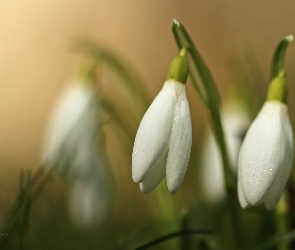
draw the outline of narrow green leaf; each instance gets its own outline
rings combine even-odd
[[[76,39],[73,41],[72,48],[73,50],[81,52],[89,56],[94,58],[98,61],[104,63],[116,73],[123,80],[122,82],[129,90],[133,97],[135,97],[136,101],[142,104],[141,106],[146,107],[147,103],[147,98],[144,91],[142,82],[138,76],[134,72],[134,70],[130,70],[132,67],[126,63],[127,62],[121,59],[116,55],[113,55],[111,52],[99,45],[91,41],[84,39]]]
[[[196,48],[184,26],[176,20],[174,18],[172,26],[172,30],[179,49],[185,48],[187,49],[188,63],[190,74],[193,84],[201,99],[209,110],[211,117],[213,130],[221,152],[225,174],[225,176],[227,187],[233,187],[234,183],[234,179],[232,171],[229,165],[229,161],[225,142],[223,129],[220,116],[220,100],[216,85],[212,76],[209,70],[201,56]]]
[[[201,56],[192,41],[188,33],[183,25],[174,19],[172,26],[172,30],[176,40],[179,49],[183,48],[187,48],[188,52],[188,57],[190,74],[193,84],[206,106],[216,106],[219,102],[219,97],[214,80],[209,70]]]
[[[195,230],[182,231],[174,233],[169,234],[159,238],[155,240],[145,244],[141,246],[136,248],[136,250],[142,250],[149,249],[161,243],[174,238],[183,236],[188,235],[198,234],[201,235],[211,235],[212,233],[212,231],[199,229],[195,229]]]
[[[129,140],[132,141],[134,140],[135,134],[135,129],[132,129],[131,125],[128,125],[124,115],[122,117],[122,113],[118,111],[115,107],[107,98],[103,98],[101,102],[101,105],[104,111],[108,113],[111,117],[112,119],[124,133]]]
[[[284,66],[284,61],[286,53],[288,46],[293,40],[294,39],[292,35],[289,35],[285,37],[280,41],[275,50],[273,57],[271,69],[271,79],[272,79],[280,74],[284,74],[285,73]]]

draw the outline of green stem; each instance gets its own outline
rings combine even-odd
[[[240,228],[240,220],[239,210],[239,206],[238,202],[236,189],[228,187],[227,192],[228,195],[227,202],[228,213],[230,214],[230,218],[232,227],[233,239],[234,240],[233,243],[235,247],[242,245],[242,236]]]
[[[27,241],[26,240],[28,232],[27,230],[28,228],[29,222],[29,218],[31,206],[31,198],[30,200],[28,189],[31,178],[31,170],[27,170],[29,171],[23,171],[23,175],[21,175],[21,180],[20,185],[21,183],[21,188],[23,188],[24,192],[24,202],[22,216],[20,224],[19,236],[20,240],[20,249],[22,250],[26,249],[26,245]]]
[[[135,136],[134,130],[130,124],[128,124],[128,121],[124,119],[121,112],[117,110],[114,106],[107,98],[103,98],[101,102],[101,105],[106,112],[110,115],[116,124],[118,124],[118,127],[122,130],[123,130],[127,137],[132,139],[133,140]],[[136,117],[133,117],[133,121],[136,120]]]
[[[279,202],[274,212],[275,216],[276,228],[276,232],[281,235],[283,235],[287,233],[288,231],[289,225],[287,217],[288,215],[288,207],[286,197],[286,193],[284,193]],[[289,245],[288,242],[281,242],[279,245],[278,249],[281,250],[287,250],[289,249]]]
[[[20,231],[20,249],[23,250],[27,249],[27,240],[28,234],[29,222],[31,207],[31,198],[29,197],[27,197],[24,208],[23,216]]]
[[[183,235],[183,237],[181,239],[181,249],[192,250],[192,245],[193,245],[191,241],[192,241],[191,237],[188,235]],[[181,223],[181,227],[183,231],[189,231],[189,221],[188,214],[186,213],[182,216]]]
[[[236,179],[231,168],[230,163],[228,156],[227,145],[226,146],[224,131],[223,126],[221,121],[220,112],[217,108],[215,108],[210,110],[212,125],[215,137],[219,147],[220,152],[222,157],[222,161],[225,175],[225,180],[227,192],[228,192],[235,187]]]
[[[188,33],[183,25],[174,19],[172,26],[172,30],[179,49],[187,48],[188,65],[191,79],[196,90],[204,104],[208,109],[210,113],[214,134],[221,153],[227,193],[228,195],[228,205],[231,212],[230,215],[232,226],[232,232],[235,236],[235,247],[240,237],[240,228],[238,224],[238,213],[236,210],[236,206],[233,205],[237,199],[236,188],[236,177],[232,170],[228,156],[227,147],[225,140],[225,136],[220,114],[220,100],[217,88],[209,69],[192,41]]]
[[[20,237],[21,247],[25,236],[25,231],[23,231],[27,229],[29,215],[32,202],[34,198],[36,198],[40,191],[44,186],[54,170],[55,170],[55,166],[48,171],[44,173],[42,165],[28,181],[27,179],[27,184],[21,189],[17,199],[14,204],[10,214],[6,225],[3,230],[8,236],[0,239],[0,248],[3,249],[9,241],[10,238],[15,230],[17,230],[17,227],[19,224],[22,217],[22,224],[21,222],[22,227],[20,233]]]
[[[147,97],[145,91],[142,87],[143,85],[141,80],[135,72],[130,70],[131,67],[127,64],[126,60],[120,59],[120,58],[101,46],[91,41],[84,39],[76,39],[73,41],[72,48],[74,50],[79,51],[94,58],[99,61],[103,61],[107,65],[119,76],[121,77],[122,81],[129,90],[133,97],[136,98],[137,104],[140,103],[140,106],[143,110],[146,109],[146,103],[148,103]]]
[[[195,229],[195,230],[186,231],[182,231],[166,235],[157,239],[153,241],[143,245],[137,248],[134,249],[139,250],[143,250],[148,249],[157,245],[161,243],[174,238],[179,237],[186,235],[200,234],[205,235],[209,235],[213,232],[206,230]]]

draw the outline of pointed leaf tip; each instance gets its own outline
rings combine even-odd
[[[292,34],[289,35],[284,38],[290,43],[294,40],[294,38]]]
[[[171,25],[175,26],[180,27],[180,23],[174,18],[173,20],[173,24]]]
[[[289,35],[285,37],[277,44],[277,45],[276,49],[275,49],[272,61],[271,72],[271,79],[275,78],[275,77],[283,74],[284,76],[285,72],[285,69],[284,62],[288,45],[292,42],[294,38],[293,35]]]

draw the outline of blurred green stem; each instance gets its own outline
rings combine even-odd
[[[29,170],[27,171],[23,171],[20,180],[20,188],[24,190],[24,205],[22,211],[22,218],[20,222],[19,236],[20,240],[19,242],[20,246],[19,249],[24,250],[27,248],[27,239],[29,222],[29,218],[31,206],[31,200],[29,196],[28,189],[28,184],[30,183],[31,175],[31,171]]]
[[[276,225],[276,232],[281,235],[283,235],[287,233],[289,228],[289,225],[287,217],[288,217],[288,207],[286,193],[284,193],[279,202],[274,212]],[[278,247],[279,250],[288,250],[289,248],[289,246],[288,242],[281,241]]]
[[[4,249],[10,238],[13,234],[16,229],[17,231],[17,226],[20,225],[20,247],[22,250],[25,245],[25,239],[27,232],[29,221],[29,216],[31,208],[31,205],[34,199],[35,199],[47,182],[47,180],[52,176],[52,172],[56,169],[54,167],[45,173],[41,165],[35,173],[31,178],[26,178],[29,176],[25,175],[24,180],[21,179],[20,183],[23,185],[14,204],[8,219],[6,225],[3,230],[8,236],[0,239],[0,249]]]
[[[191,250],[195,249],[194,239],[189,235],[183,235],[183,237],[181,239],[181,249]],[[185,212],[182,217],[182,222],[181,220],[182,226],[181,224],[182,230],[183,231],[189,231],[190,229],[190,220],[188,212]]]
[[[83,53],[93,58],[98,61],[101,61],[116,73],[122,80],[122,84],[124,84],[137,102],[137,107],[145,111],[148,101],[145,92],[142,86],[143,85],[140,79],[134,70],[130,70],[131,67],[127,64],[126,60],[121,59],[116,55],[115,55],[108,50],[97,44],[89,40],[85,39],[75,39],[72,45],[72,49]]]
[[[139,250],[143,250],[151,248],[161,243],[174,238],[179,237],[186,235],[191,235],[195,234],[208,235],[212,234],[212,232],[207,230],[203,230],[197,229],[196,230],[182,231],[166,235],[148,243],[141,246],[137,248],[134,249]]]
[[[183,25],[174,19],[172,26],[172,30],[179,49],[186,48],[187,52],[189,71],[193,84],[202,101],[210,113],[212,123],[211,123],[213,131],[221,153],[226,185],[228,207],[232,225],[232,230],[235,246],[237,246],[240,238],[240,228],[238,224],[238,213],[236,203],[237,198],[236,189],[236,178],[230,166],[224,132],[220,112],[220,100],[217,88],[209,69],[192,41],[188,33]]]

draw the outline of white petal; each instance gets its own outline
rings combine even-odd
[[[74,163],[79,164],[83,164],[79,167],[83,167],[88,171],[81,175],[74,175],[74,183],[70,199],[69,210],[70,216],[74,225],[82,229],[86,229],[103,226],[107,221],[111,215],[113,200],[113,192],[111,176],[105,163],[102,159],[97,158],[97,154],[89,153],[84,162],[80,161]]]
[[[286,105],[278,102],[266,102],[255,120],[248,131],[242,146],[239,157],[239,163],[241,183],[244,196],[247,202],[251,205],[257,205],[261,203],[278,177],[284,164],[286,153],[289,149],[289,142],[286,141],[285,118],[287,114],[287,109]]]
[[[86,229],[98,226],[102,226],[109,216],[110,206],[110,198],[103,188],[98,185],[98,180],[91,180],[86,181],[82,181],[80,180],[75,182],[70,199],[69,212],[73,223],[79,228]]]
[[[100,160],[99,157],[97,153],[96,144],[96,140],[93,138],[81,138],[77,147],[75,151],[75,155],[72,156],[71,161],[71,165],[70,172],[73,176],[75,178],[84,178],[92,175],[93,169],[99,169],[103,168],[104,164],[101,158]]]
[[[207,131],[204,143],[204,147],[202,151],[200,166],[199,180],[201,185],[201,189],[205,199],[211,204],[219,202],[224,199],[226,194],[225,190],[223,169],[221,155],[215,139],[213,135],[211,130]]]
[[[224,110],[222,114],[222,119],[227,147],[231,166],[234,172],[237,172],[238,160],[239,153],[242,142],[245,134],[251,123],[249,114],[246,111],[239,103],[231,101],[225,105]]]
[[[164,155],[168,148],[171,135],[172,122],[174,117],[175,105],[177,101],[178,87],[174,81],[167,81],[164,86],[147,111],[141,122],[135,139],[132,157],[132,177],[134,181],[138,183],[142,181],[146,175]]]
[[[292,169],[294,157],[294,144],[292,127],[289,118],[287,111],[288,110],[284,110],[285,114],[282,114],[282,118],[285,118],[285,120],[282,120],[283,124],[285,127],[285,134],[281,134],[283,138],[284,136],[287,144],[284,159],[284,163],[282,164],[281,171],[275,182],[269,191],[266,197],[265,198],[264,203],[267,209],[271,211],[272,210],[273,210],[276,205],[279,201],[284,191],[284,189],[290,175]]]
[[[140,188],[143,193],[148,193],[155,189],[158,186],[165,176],[166,172],[166,166],[168,154],[167,152],[163,157],[155,166],[152,170],[148,173],[140,184]]]
[[[264,204],[266,208],[270,211],[274,209],[276,205],[279,201],[284,191],[284,189],[290,175],[292,165],[290,165],[284,164],[284,165],[281,172],[277,178],[275,182],[269,191],[264,200]]]
[[[239,202],[242,208],[244,209],[250,207],[250,206],[247,202],[244,196],[241,185],[240,175],[238,172],[238,196]]]
[[[190,155],[191,150],[192,138],[192,132],[190,112],[188,103],[185,91],[180,97],[176,106],[175,113],[170,142],[168,156],[166,171],[166,177],[167,181],[168,189],[171,194],[175,193],[181,184],[185,175]]]
[[[84,83],[79,83],[77,84],[72,84],[66,89],[64,93],[59,100],[55,107],[48,130],[45,145],[45,149],[43,155],[43,159],[49,164],[55,164],[63,149],[63,145],[70,132],[74,129],[77,124],[81,127],[86,122],[85,119],[80,119],[86,112],[87,114],[93,98],[93,92],[91,88]],[[68,144],[70,147],[75,145]],[[78,133],[74,133],[75,136]]]
[[[201,184],[201,188],[205,199],[212,204],[219,202],[225,198],[226,194],[224,181],[223,166],[219,148],[214,136],[211,130],[208,130],[205,135],[204,146],[201,157],[200,172],[199,179]],[[223,111],[221,115],[227,147],[230,161],[233,171],[236,172],[238,163],[238,156],[242,141],[245,133],[250,124],[250,118],[244,107],[237,101],[227,101],[224,106]]]

